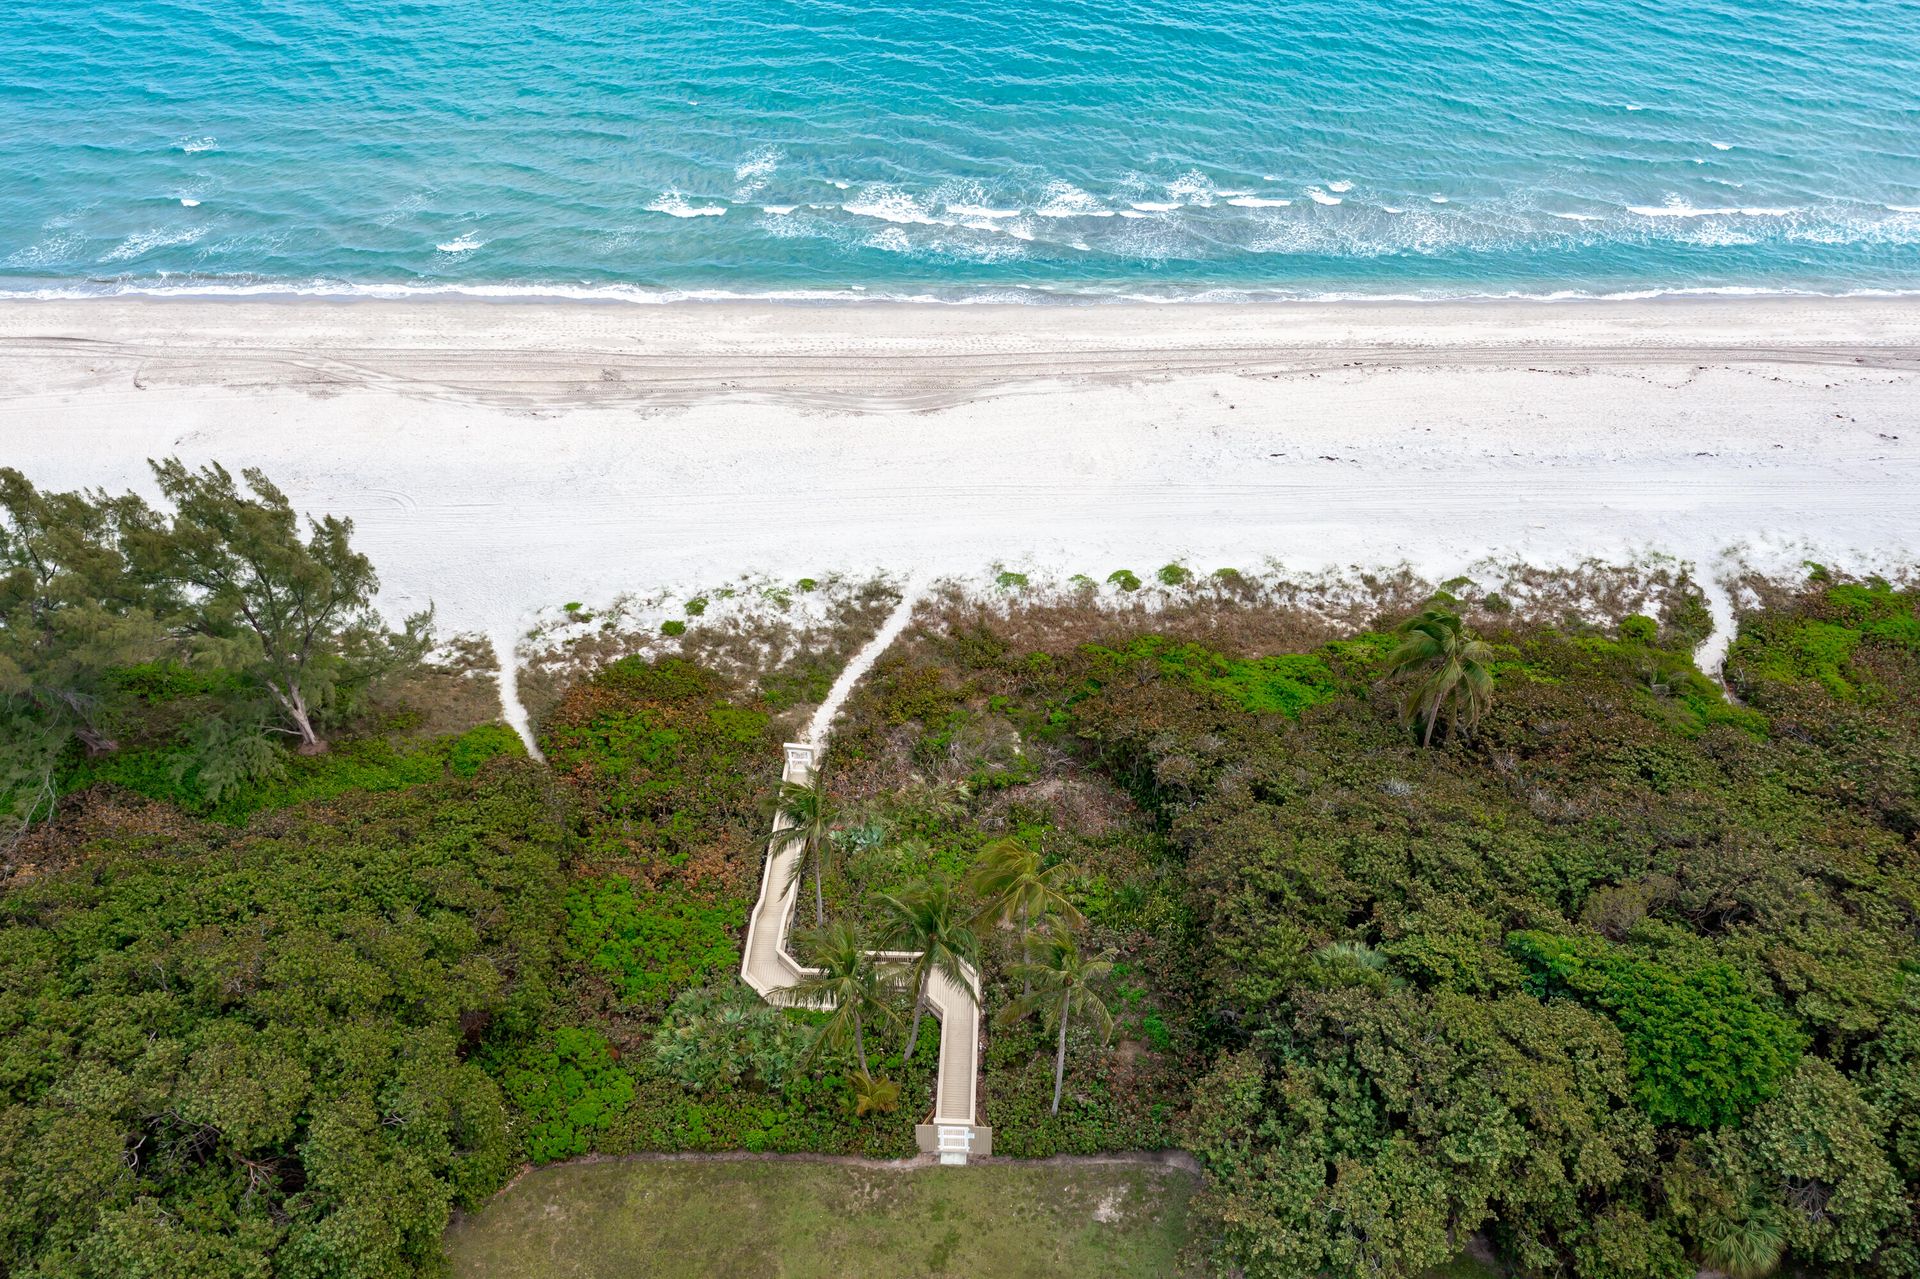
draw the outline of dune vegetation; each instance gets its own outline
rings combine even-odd
[[[805,713],[787,678],[701,664],[695,609],[680,653],[606,654],[543,702],[537,763],[486,706],[487,672],[416,622],[391,630],[367,608],[374,577],[343,524],[300,524],[264,478],[168,471],[169,512],[99,495],[42,494],[9,473],[0,538],[6,845],[0,887],[0,1271],[25,1276],[379,1276],[446,1273],[448,1221],[462,1274],[509,1273],[485,1239],[545,1194],[594,1222],[654,1164],[589,1164],[490,1199],[524,1165],[651,1151],[911,1156],[934,1070],[914,974],[854,972],[860,1019],[768,1008],[735,978],[774,809],[811,806],[802,922],[825,921],[817,953],[910,942],[978,960],[988,1027],[980,1097],[1000,1157],[1184,1149],[1203,1173],[1129,1235],[1094,1231],[1072,1171],[950,1170],[820,1244],[836,1271],[962,1199],[974,1228],[996,1204],[1051,1243],[1064,1273],[1159,1273],[1164,1260],[1261,1276],[1423,1274],[1473,1246],[1519,1274],[1591,1279],[1680,1279],[1704,1265],[1741,1277],[1801,1266],[1875,1279],[1920,1273],[1920,619],[1914,591],[1817,567],[1793,585],[1750,581],[1723,688],[1693,666],[1704,610],[1682,579],[1649,612],[1532,614],[1470,581],[1383,592],[1347,626],[1231,573],[1045,596],[1022,581],[933,599],[852,695],[809,796],[778,790],[779,744]],[[644,1247],[707,1247],[719,1223],[682,1221],[698,1198],[659,1188],[673,1209]],[[816,1175],[753,1168],[750,1179],[790,1218]],[[948,1259],[984,1259],[1004,1236],[971,1228]],[[260,614],[269,599],[307,630],[299,646]],[[1163,609],[1120,603],[1157,589]]]

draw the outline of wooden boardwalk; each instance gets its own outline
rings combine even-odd
[[[933,1112],[915,1128],[921,1149],[939,1152],[942,1162],[965,1163],[969,1154],[991,1154],[991,1130],[976,1123],[980,1044],[980,1011],[976,994],[979,976],[969,967],[970,987],[936,970],[928,984],[928,1004],[938,1023],[939,1053]],[[748,923],[741,970],[742,979],[769,1002],[788,1003],[784,990],[814,971],[803,967],[787,948],[800,886],[792,871],[801,851],[797,840],[771,844],[758,897]],[[910,591],[889,623],[843,673],[824,706],[837,706],[851,685],[902,626],[913,604]],[[811,742],[786,744],[782,781],[811,784],[817,765],[818,746]],[[873,952],[880,963],[904,964],[917,957],[914,952]],[[830,725],[817,718],[812,730],[816,738],[823,737]],[[783,814],[776,820],[774,831],[790,828],[792,822]]]

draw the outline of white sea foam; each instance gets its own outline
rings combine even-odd
[[[1894,212],[1911,214],[1916,213],[1920,213],[1920,206],[1894,205],[1891,204],[1884,206],[1889,210]]]
[[[217,149],[218,145],[217,139],[210,135],[203,135],[197,136],[189,135],[178,140],[175,145],[184,153],[193,154]]]
[[[1344,193],[1350,191],[1353,185],[1351,181],[1342,180],[1328,183],[1327,185],[1329,190],[1336,193]]]
[[[1431,202],[1437,204],[1444,204],[1449,202],[1449,197],[1442,195],[1434,194],[1429,197]]]
[[[1181,207],[1180,202],[1162,202],[1141,201],[1132,203],[1132,209],[1144,213],[1161,213],[1174,211]]]
[[[917,198],[889,183],[875,183],[864,188],[859,196],[841,206],[844,211],[852,215],[873,218],[899,224],[934,224],[936,220]]]
[[[1007,234],[1024,241],[1034,241],[1035,235],[1031,223],[1023,219],[1008,225]]]
[[[1896,298],[1920,296],[1920,290],[1860,289],[1829,291],[1749,286],[1672,287],[1601,293],[1580,290],[1475,292],[1469,290],[1380,293],[1349,291],[1290,292],[1285,290],[1173,289],[1163,293],[1092,288],[1078,291],[1033,287],[970,288],[947,292],[867,290],[859,285],[836,289],[775,289],[762,291],[714,289],[663,289],[626,285],[506,284],[371,284],[318,278],[306,281],[262,281],[243,283],[203,280],[118,279],[101,283],[0,290],[0,298],[31,300],[70,300],[110,296],[185,298],[263,298],[286,297],[416,299],[462,297],[517,300],[546,299],[665,305],[693,302],[806,302],[869,300],[947,305],[1055,304],[1064,298],[1091,303],[1145,302],[1175,306],[1193,302],[1260,301],[1312,304],[1339,302],[1424,302],[1458,300],[1557,301],[1632,300],[1687,296]]]
[[[1586,222],[1603,220],[1601,215],[1572,212],[1551,212],[1550,216],[1559,219],[1577,222]]]
[[[1268,182],[1278,182],[1284,180],[1277,175],[1268,174],[1263,176],[1262,180]]]
[[[1248,189],[1235,189],[1219,188],[1214,193],[1218,198],[1231,202],[1232,198],[1248,196],[1254,193]]]
[[[1143,219],[1147,217],[1147,214],[1132,208],[1117,210],[1119,217],[1126,219]]]
[[[1268,207],[1283,207],[1292,205],[1291,199],[1263,197],[1248,195],[1240,195],[1227,199],[1226,203],[1234,206],[1255,208]]]
[[[769,145],[758,148],[751,152],[736,165],[734,176],[736,181],[743,182],[766,177],[776,169],[782,154],[778,148]]]
[[[1306,191],[1307,196],[1318,204],[1329,206],[1339,205],[1343,202],[1340,197],[1331,195],[1317,187],[1309,187]]]
[[[724,205],[692,205],[684,194],[673,189],[662,193],[655,201],[643,207],[648,211],[665,214],[679,218],[687,218],[703,216],[722,216],[728,211]]]
[[[210,226],[204,224],[196,227],[173,230],[157,228],[130,236],[100,258],[103,263],[128,260],[157,249],[182,246],[194,243],[204,235]]]
[[[201,202],[198,198],[184,197],[179,197],[179,204],[184,207],[191,208],[199,206]]]
[[[897,225],[880,229],[866,241],[868,246],[890,252],[903,253],[910,251],[912,246],[906,232]]]
[[[486,241],[469,232],[462,234],[453,240],[435,245],[438,251],[449,254],[458,254],[470,252],[484,245]]]
[[[1211,207],[1214,201],[1215,193],[1212,180],[1196,168],[1191,170],[1166,185],[1166,193],[1178,202],[1190,204],[1196,207]],[[1136,204],[1136,209],[1143,206]]]
[[[733,197],[736,202],[747,201],[764,189],[770,176],[776,169],[782,157],[780,149],[766,144],[752,151],[735,166],[734,177],[736,185]]]
[[[1405,212],[1404,208],[1398,206],[1382,205],[1382,211],[1391,214],[1401,214]]]
[[[76,257],[84,242],[81,236],[70,231],[65,231],[16,250],[4,260],[4,265],[15,267],[34,267],[69,261]]]
[[[1676,197],[1671,197],[1661,206],[1628,206],[1628,211],[1641,216],[1685,218],[1720,217],[1738,215],[1747,216],[1784,217],[1800,211],[1795,208],[1756,206],[1701,208],[1690,205]]]
[[[1020,216],[1021,210],[1015,209],[1000,209],[971,204],[949,204],[944,207],[946,212],[957,217],[981,219],[1010,219]]]
[[[791,213],[799,206],[793,205],[765,205],[761,211],[771,215],[782,215]]]
[[[1714,141],[1709,144],[1715,149],[1724,152],[1733,149],[1732,144]]]
[[[1092,195],[1068,182],[1056,180],[1048,183],[1042,194],[1041,202],[1035,211],[1038,216],[1050,218],[1091,217],[1111,217],[1114,213]]]

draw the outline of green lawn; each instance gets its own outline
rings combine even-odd
[[[445,1240],[457,1279],[628,1279],[640,1276],[777,1275],[785,1279],[918,1275],[1090,1277],[1181,1275],[1193,1178],[1178,1170],[1133,1166],[985,1165],[897,1170],[792,1162],[685,1163],[636,1160],[550,1166],[534,1171],[471,1217],[455,1222]]]

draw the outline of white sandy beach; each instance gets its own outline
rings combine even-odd
[[[1777,563],[1817,554],[1843,564],[1916,563],[1920,528],[1920,300],[1729,299],[1604,303],[1094,306],[1090,307],[493,304],[481,302],[117,300],[0,304],[0,459],[48,486],[150,487],[144,459],[167,454],[265,469],[302,507],[353,517],[395,611],[433,600],[447,627],[515,635],[539,607],[664,587],[706,588],[750,570],[788,577],[839,570],[979,574],[996,562],[1096,575],[1183,559],[1199,568],[1402,563],[1440,575],[1492,554],[1547,562],[1659,552],[1714,570],[1736,556]]]

